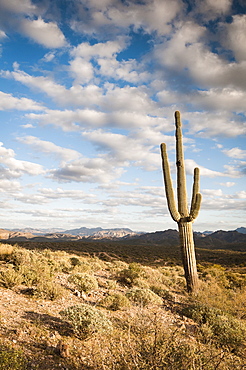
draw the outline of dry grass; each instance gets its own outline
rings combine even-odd
[[[102,254],[103,259],[89,255],[79,255],[72,252],[44,250],[29,250],[16,246],[5,245],[0,245],[0,286],[2,297],[0,308],[0,360],[4,365],[4,369],[20,369],[54,370],[64,368],[71,370],[95,369],[120,370],[156,370],[160,369],[177,370],[227,370],[232,369],[241,370],[246,367],[245,329],[246,313],[246,275],[244,270],[224,268],[219,265],[199,265],[199,271],[201,288],[195,296],[186,294],[182,267],[176,265],[168,266],[157,264],[150,267],[139,263],[128,263],[120,259],[112,259]]]

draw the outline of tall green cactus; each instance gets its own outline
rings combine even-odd
[[[161,144],[162,163],[166,195],[168,207],[172,218],[178,224],[180,240],[181,251],[187,286],[187,290],[190,292],[195,292],[198,288],[198,279],[194,243],[192,227],[192,224],[198,215],[201,203],[202,196],[199,192],[199,168],[194,168],[194,176],[193,191],[190,212],[188,209],[186,185],[185,165],[184,160],[182,138],[182,124],[180,118],[180,112],[176,110],[175,115],[176,137],[176,155],[177,177],[177,191],[178,209],[176,205],[174,193],[166,148],[166,144]]]

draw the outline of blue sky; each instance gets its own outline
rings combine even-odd
[[[245,189],[246,159],[245,137],[246,115],[246,8],[244,0],[141,0],[66,0],[62,1],[42,0],[0,0],[0,116],[1,140],[0,153],[0,228],[51,228],[100,227],[104,228],[127,227],[137,231],[154,231],[177,227],[168,213],[164,192],[159,145],[163,142],[167,144],[174,185],[176,180],[174,126],[174,111],[179,110],[182,115],[188,191],[190,197],[193,167],[200,166],[201,178],[202,208],[193,230],[232,230],[245,224],[246,193]]]

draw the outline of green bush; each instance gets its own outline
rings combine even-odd
[[[114,293],[116,294],[109,295],[103,299],[100,303],[102,306],[114,311],[123,309],[127,308],[131,306],[131,304],[129,300],[124,294],[120,293]]]
[[[128,298],[135,303],[144,306],[146,306],[150,304],[155,304],[159,305],[163,303],[162,299],[159,296],[149,289],[137,288],[132,288],[126,292],[126,297]]]
[[[131,263],[127,269],[122,269],[124,270],[119,271],[116,277],[117,281],[122,284],[127,286],[131,287],[135,284],[136,280],[144,276],[144,271],[141,266],[140,264],[135,263]]]
[[[81,265],[81,262],[79,258],[77,257],[71,257],[70,260],[70,262],[73,267]]]
[[[24,356],[21,351],[18,351],[8,346],[0,344],[0,370],[23,370],[27,369],[26,365],[26,361]]]
[[[169,290],[169,289],[164,286],[165,285],[160,284],[158,285],[152,285],[150,289],[156,294],[163,299],[170,300],[174,299],[172,294]]]
[[[204,340],[206,341],[212,339],[218,346],[223,346],[233,351],[237,351],[244,343],[246,333],[246,329],[240,321],[232,316],[224,313],[220,310],[202,305],[197,304],[193,304],[183,309],[182,313],[186,316],[191,318],[195,321],[200,324],[201,334],[204,335]]]
[[[84,273],[74,273],[76,274],[71,274],[68,279],[69,282],[73,283],[80,292],[84,291],[85,292],[89,292],[89,291],[98,289],[98,284],[97,280],[94,276]]]
[[[59,313],[69,320],[73,326],[74,332],[80,339],[85,339],[90,336],[96,333],[101,333],[112,329],[112,324],[111,322],[104,313],[96,308],[91,306],[87,304],[82,304],[80,305],[72,306]]]

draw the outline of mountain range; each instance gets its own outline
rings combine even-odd
[[[177,231],[171,229],[163,231],[159,231],[150,233],[139,232],[135,232],[128,228],[120,228],[104,229],[100,227],[92,228],[81,227],[81,228],[67,230],[59,229],[34,229],[30,228],[6,230],[7,229],[0,229],[0,239],[6,241],[12,242],[25,241],[64,241],[68,240],[72,241],[83,240],[92,241],[103,240],[120,241],[126,243],[144,245],[162,244],[166,246],[177,246],[179,243],[179,236]],[[226,249],[238,251],[246,251],[246,228],[241,227],[232,231],[227,231],[219,230],[214,232],[208,231],[202,232],[194,232],[195,246],[208,249]]]

